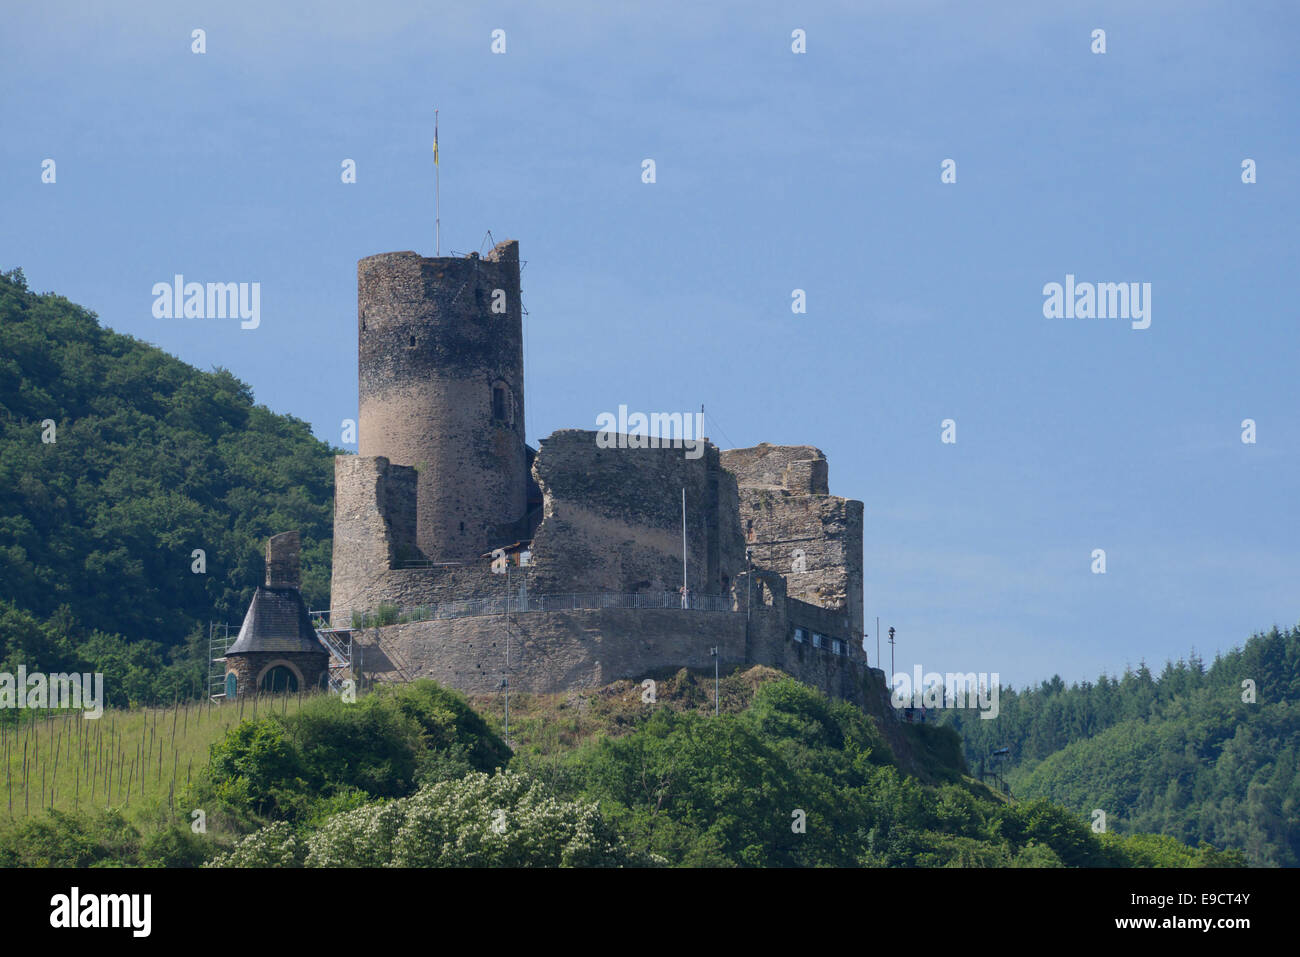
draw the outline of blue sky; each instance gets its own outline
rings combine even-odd
[[[1293,3],[998,3],[708,3],[305,4],[140,2],[127,11],[49,0],[7,12],[0,40],[0,269],[22,265],[33,289],[56,291],[97,312],[105,325],[151,342],[201,368],[229,367],[272,409],[300,417],[335,445],[356,407],[356,260],[381,251],[433,252],[432,109],[440,109],[442,251],[469,252],[493,237],[519,239],[525,262],[527,432],[531,444],[561,427],[592,428],[603,410],[708,411],[709,436],[723,448],[765,442],[816,445],[829,456],[832,492],[866,502],[867,621],[898,628],[898,669],[993,671],[1019,686],[1058,673],[1070,681],[1242,643],[1253,631],[1300,621],[1297,237],[1300,12]],[[151,287],[179,272],[194,281],[260,281],[262,323],[153,318]],[[1071,273],[1080,281],[1152,283],[1151,323],[1044,318],[1042,287]],[[1257,420],[1257,444],[1241,443],[1242,419]],[[939,442],[944,418],[957,421],[957,444]],[[807,290],[807,314],[790,312],[794,288]],[[1107,574],[1091,573],[1093,548],[1106,549]],[[57,183],[40,183],[43,159],[57,161]],[[642,159],[657,161],[657,183],[641,183]],[[956,160],[957,183],[940,183],[940,163]],[[1258,183],[1240,182],[1244,158],[1256,160]],[[192,29],[206,30],[207,53],[191,53]],[[1106,30],[1106,54],[1090,53],[1093,29]],[[357,183],[340,182],[342,160],[356,160]],[[806,30],[807,54],[791,53],[793,29]],[[506,30],[506,54],[490,52],[492,30]]]

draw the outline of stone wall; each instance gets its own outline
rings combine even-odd
[[[533,538],[532,589],[537,593],[678,591],[682,581],[682,488],[686,489],[687,583],[695,594],[723,595],[746,563],[737,517],[738,497],[734,478],[720,467],[719,450],[707,443],[701,456],[692,460],[682,448],[599,448],[595,431],[561,430],[542,441],[532,472],[544,495],[543,518]]]
[[[722,453],[722,464],[736,476],[739,485],[751,487],[788,488],[786,471],[792,466],[799,465],[796,471],[811,474],[814,467],[807,464],[815,461],[826,462],[823,451],[811,446],[779,446],[765,443],[753,447],[727,450]],[[804,492],[828,493],[825,466],[819,469],[820,484],[804,488]]]
[[[335,458],[335,504],[331,596],[331,608],[341,615],[345,610],[370,608],[387,599],[390,590],[389,569],[394,561],[420,557],[415,543],[416,497],[416,471],[410,467],[392,464],[384,457],[342,455]]]
[[[424,675],[469,692],[495,691],[504,675],[507,630],[511,637],[511,683],[518,690],[549,692],[671,673],[681,667],[712,669],[709,646],[723,648],[722,670],[755,663],[776,667],[834,696],[861,703],[866,660],[861,648],[861,504],[827,495],[825,458],[809,446],[721,453],[711,444],[697,460],[674,448],[599,448],[594,431],[562,430],[545,439],[535,457],[533,475],[543,494],[543,519],[533,539],[532,566],[512,569],[510,579],[491,573],[489,559],[436,567],[392,568],[402,541],[410,541],[415,495],[411,469],[390,465],[383,458],[338,458],[333,620],[345,627],[353,610],[373,610],[383,601],[410,608],[442,601],[500,595],[525,585],[532,595],[574,592],[676,592],[681,582],[681,488],[687,489],[687,570],[694,593],[729,596],[733,613],[639,609],[521,613],[509,622],[490,616],[418,622],[355,632],[362,673],[380,680],[407,680]],[[750,481],[778,480],[791,486],[738,486],[728,460]],[[789,548],[803,547],[802,571],[791,569]],[[812,632],[827,636],[826,648],[813,648]],[[793,641],[795,627],[807,628],[807,641]],[[746,545],[752,550],[754,572],[746,571]],[[834,654],[831,638],[843,641],[843,654]],[[747,544],[741,522],[754,522]]]
[[[784,579],[776,573],[756,569],[752,574],[742,574],[736,581],[734,607],[742,614],[749,608],[747,656],[749,662],[774,667],[832,696],[862,705],[867,665],[865,654],[861,651],[861,635],[854,641],[850,633],[850,619],[844,611],[822,608],[786,596]],[[821,648],[812,647],[812,631],[844,641],[843,654],[835,654],[829,641]],[[810,633],[802,644],[794,640],[795,627],[804,627]]]
[[[552,693],[577,688],[596,688],[619,679],[663,678],[684,667],[707,672],[713,670],[712,646],[720,649],[719,671],[723,674],[758,663],[777,668],[831,695],[861,705],[865,703],[866,661],[860,652],[835,655],[829,646],[821,649],[791,639],[795,620],[848,641],[836,624],[844,622],[844,615],[784,598],[779,576],[756,571],[753,592],[744,572],[737,584],[731,612],[705,612],[670,609],[612,609],[529,613],[428,621],[354,631],[354,661],[359,672],[367,681],[404,681],[427,677],[470,694],[498,691],[505,673],[508,635],[510,688],[519,692]]]
[[[471,694],[497,690],[506,671],[506,637],[510,639],[510,686],[513,690],[540,693],[598,687],[623,677],[635,680],[666,677],[683,667],[713,670],[712,645],[721,648],[720,668],[725,674],[745,664],[745,617],[736,613],[641,609],[606,609],[598,610],[524,613],[510,617],[494,616],[427,621],[353,632],[354,663],[367,680],[412,680],[424,676]]]
[[[722,464],[736,475],[740,502],[740,524],[755,566],[785,576],[789,596],[846,614],[857,645],[863,631],[863,502],[828,495],[828,467],[822,452],[810,446],[781,447],[764,444],[750,449],[730,450],[722,453]]]

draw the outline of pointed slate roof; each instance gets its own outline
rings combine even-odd
[[[258,652],[329,654],[317,636],[299,589],[299,532],[293,531],[272,536],[268,541],[266,556],[266,584],[258,586],[237,638],[227,651],[226,656]]]
[[[329,654],[317,637],[306,607],[297,588],[259,585],[251,603],[236,641],[226,652],[227,656],[234,654],[261,652]]]

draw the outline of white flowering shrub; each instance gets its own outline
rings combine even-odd
[[[509,866],[591,866],[623,863],[613,837],[605,827],[595,806],[557,800],[538,781],[519,773],[475,774],[429,786],[407,800],[407,813],[393,846],[393,865],[402,867]]]
[[[244,838],[229,852],[217,856],[206,866],[213,867],[301,867],[307,852],[306,847],[290,825],[284,822],[277,822]]]
[[[211,861],[213,867],[426,867],[624,866],[663,864],[663,859],[632,853],[619,835],[605,823],[596,805],[557,800],[541,782],[518,772],[476,773],[426,786],[408,798],[375,803],[330,816],[303,841],[286,822],[277,822],[245,838],[233,850]]]
[[[380,867],[620,866],[655,862],[631,854],[621,839],[605,823],[595,806],[557,800],[540,782],[517,772],[489,774],[475,771],[461,778],[428,785],[409,798],[369,806],[332,816],[308,838],[307,866],[334,867]]]
[[[406,812],[405,799],[368,805],[328,817],[307,839],[308,854],[305,865],[313,867],[386,867],[392,860],[394,839],[404,822]]]

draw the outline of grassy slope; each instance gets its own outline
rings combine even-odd
[[[0,767],[7,769],[0,785],[0,815],[17,819],[41,813],[44,808],[118,808],[135,820],[180,794],[189,780],[207,765],[210,746],[241,720],[274,711],[296,713],[301,700],[289,696],[276,701],[192,704],[160,709],[108,710],[97,721],[66,714],[0,725]],[[616,737],[633,729],[653,706],[711,714],[714,706],[712,677],[683,671],[656,684],[654,704],[644,702],[641,684],[621,680],[599,689],[542,695],[516,693],[510,696],[510,745],[521,758],[542,767],[599,736]],[[893,725],[878,718],[899,768],[927,783],[964,780],[981,795],[997,801],[997,795],[968,777],[957,747],[935,728]],[[774,669],[756,666],[720,680],[720,709],[727,714],[745,710],[760,684],[786,677]],[[471,704],[499,734],[504,732],[504,699],[499,695],[471,696]]]
[[[38,815],[51,806],[62,811],[118,808],[131,819],[142,820],[158,807],[167,807],[171,795],[180,795],[189,780],[207,765],[210,746],[242,719],[266,714],[272,706],[276,712],[297,712],[301,700],[286,696],[274,702],[191,703],[165,709],[108,710],[98,719],[86,719],[75,713],[40,718],[33,723],[23,714],[20,725],[8,720],[0,726],[0,764],[5,777],[0,783],[0,817],[16,819]]]
[[[645,690],[641,684],[625,679],[598,689],[541,695],[515,693],[510,696],[508,741],[515,752],[537,766],[555,762],[559,756],[601,736],[616,737],[631,731],[653,706],[708,715],[714,711],[714,685],[712,676],[683,669],[670,678],[656,682],[654,704],[644,701]],[[968,787],[990,800],[1003,800],[998,794],[971,778],[961,754],[960,739],[954,732],[931,725],[901,725],[885,714],[882,707],[866,709],[890,745],[891,760],[903,772],[927,783],[964,781]],[[764,666],[754,666],[722,678],[719,683],[719,710],[725,714],[745,711],[761,684],[788,677],[783,672]],[[498,734],[505,736],[505,700],[499,693],[470,696],[471,703]]]

